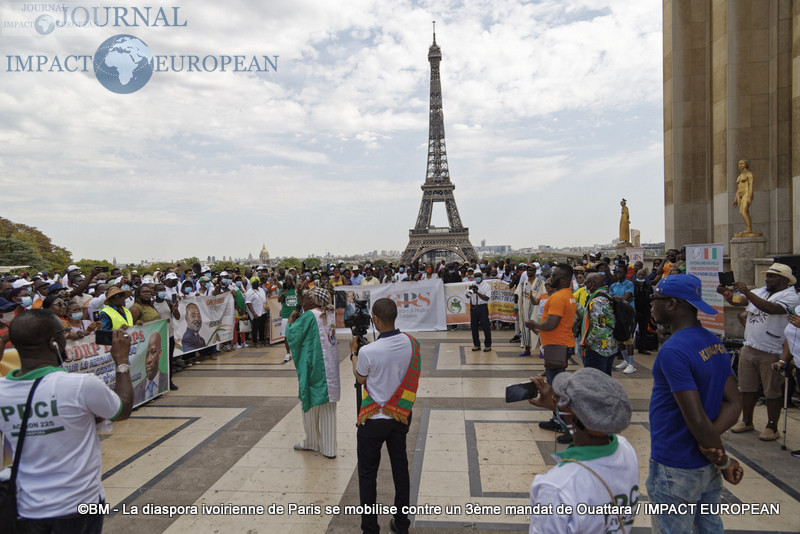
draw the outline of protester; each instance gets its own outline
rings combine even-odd
[[[101,465],[100,442],[95,426],[96,418],[120,421],[128,418],[131,413],[133,394],[129,371],[130,336],[121,331],[113,332],[111,356],[116,366],[115,389],[111,389],[96,375],[89,373],[66,373],[60,367],[67,347],[63,324],[51,313],[45,310],[32,310],[20,316],[10,326],[9,337],[19,354],[21,367],[0,380],[0,406],[24,406],[33,385],[38,385],[30,405],[38,407],[31,417],[39,427],[50,431],[27,432],[17,478],[19,515],[23,518],[23,532],[101,532],[104,515],[100,514],[77,515],[80,504],[104,503],[105,494],[101,482]],[[9,441],[12,449],[16,448],[23,411],[14,409],[6,411],[0,421],[0,430]]]
[[[133,316],[130,311],[124,305],[126,299],[131,296],[131,291],[122,289],[115,286],[106,291],[105,307],[99,312],[103,330],[110,330],[125,329],[134,326]]]
[[[627,269],[622,263],[614,269],[615,282],[610,285],[608,294],[620,302],[625,302],[634,307],[634,284],[626,278]],[[619,370],[626,374],[631,374],[637,372],[637,368],[635,367],[634,356],[633,337],[634,325],[631,325],[631,335],[629,339],[624,342],[619,342],[619,348],[624,361],[615,367]]]
[[[781,410],[783,377],[774,371],[773,366],[778,360],[783,350],[785,328],[788,324],[787,308],[793,309],[800,304],[794,285],[797,281],[789,266],[775,262],[765,273],[765,286],[751,291],[744,283],[736,282],[732,290],[720,285],[717,289],[732,306],[746,307],[747,317],[745,329],[745,342],[740,354],[738,370],[739,386],[743,405],[742,420],[730,430],[735,433],[754,431],[753,416],[759,389],[762,385],[766,400],[768,420],[765,428],[758,437],[763,441],[777,440],[780,436],[777,426]],[[734,291],[742,295],[734,299]]]
[[[602,274],[597,272],[588,274],[585,281],[585,288],[589,295],[586,301],[586,305],[578,307],[577,319],[580,325],[579,334],[580,345],[584,352],[584,366],[597,369],[611,376],[614,358],[618,352],[618,346],[613,334],[615,323],[615,318],[611,301],[607,294],[607,289],[603,284],[604,278]]]
[[[160,319],[159,313],[153,305],[153,291],[150,285],[142,285],[134,291],[134,304],[129,308],[135,325],[139,325]]]
[[[470,303],[470,314],[473,345],[472,351],[481,351],[479,334],[478,330],[480,326],[483,329],[484,337],[484,352],[491,352],[492,340],[487,302],[488,303],[491,292],[491,288],[487,282],[483,280],[482,273],[480,273],[474,278],[474,283],[467,288],[465,295]]]
[[[410,488],[406,442],[414,402],[419,381],[420,363],[420,349],[417,340],[396,328],[397,306],[394,301],[383,297],[373,304],[373,324],[380,334],[376,342],[360,347],[355,337],[350,343],[353,373],[357,382],[364,386],[358,418],[357,449],[360,504],[365,505],[375,505],[377,498],[377,477],[382,447],[385,442],[391,464],[395,493],[394,504],[397,510],[390,522],[390,530],[394,532],[407,533],[410,523],[408,515],[402,510],[410,504]],[[361,529],[365,533],[376,533],[380,531],[376,514],[366,514],[362,515]]]
[[[339,362],[336,344],[335,325],[331,296],[327,290],[319,287],[313,287],[304,296],[302,304],[305,311],[301,314],[296,310],[292,312],[285,332],[295,364],[298,376],[299,388],[299,397],[302,403],[305,438],[294,446],[295,451],[317,451],[331,460],[336,457],[336,405],[340,397]]]
[[[536,513],[530,515],[529,533],[630,533],[636,515],[639,492],[639,462],[633,446],[620,433],[630,424],[632,409],[626,392],[618,381],[594,368],[583,368],[571,374],[563,373],[555,377],[552,387],[541,377],[532,378],[539,391],[539,396],[529,401],[533,405],[548,409],[560,415],[574,440],[574,445],[554,455],[559,464],[546,473],[535,476],[530,491],[530,502],[532,506],[552,505],[554,513]],[[629,513],[619,510],[600,513],[555,513],[558,505],[570,505],[574,511],[579,504],[602,509],[630,506]],[[621,503],[617,496],[624,496]]]
[[[718,313],[701,298],[701,282],[697,277],[687,274],[674,274],[662,279],[655,289],[652,312],[656,321],[671,325],[672,335],[661,347],[653,367],[653,385],[649,413],[651,455],[647,489],[651,503],[679,506],[687,504],[715,504],[720,502],[722,478],[736,485],[741,480],[743,471],[737,462],[725,454],[720,435],[735,423],[741,410],[741,404],[730,364],[730,356],[718,337],[699,325],[697,318],[698,310],[711,315]],[[698,507],[686,508],[679,514],[667,512],[652,515],[653,532],[681,534],[694,531],[705,533],[723,533],[723,525],[717,514],[704,512]]]
[[[254,347],[257,348],[265,346],[265,327],[267,319],[266,306],[267,299],[265,291],[261,286],[261,282],[259,278],[254,276],[250,280],[250,289],[246,291],[245,300],[248,314],[252,324],[251,339]]]

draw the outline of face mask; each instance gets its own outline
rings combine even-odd
[[[646,281],[646,279],[644,278],[638,278],[637,276],[636,280],[637,282],[642,283]]]
[[[222,281],[221,281],[224,286],[226,286],[230,285],[231,281],[231,280],[222,278]]]
[[[207,289],[211,289],[213,286],[214,285],[210,282],[207,282],[205,285],[205,286]]]
[[[26,308],[30,307],[32,304],[32,298],[29,296],[25,296],[21,298],[21,305]]]
[[[133,287],[133,289],[137,289],[141,286],[137,284],[134,284]]]
[[[398,272],[403,273],[404,271],[404,269],[402,268],[398,270],[400,271]]]
[[[480,268],[483,269],[485,268],[485,264],[480,264]]]
[[[237,280],[236,285],[238,288],[242,288],[243,287],[243,283],[242,281],[238,281]]]
[[[454,273],[454,271],[455,270],[451,269],[448,271],[450,274]]]
[[[191,287],[187,287],[185,288],[184,289],[184,293],[189,294],[191,293],[192,289]]]
[[[475,281],[479,283],[482,281],[482,277],[477,276],[473,278],[475,279]]]
[[[164,300],[165,299],[167,295],[166,291],[161,291],[157,293],[157,297],[162,300]]]
[[[74,320],[80,320],[83,318],[83,314],[81,312],[71,313],[71,318]]]
[[[131,286],[127,284],[123,284],[121,287],[122,290],[125,291],[129,291],[131,288]]]

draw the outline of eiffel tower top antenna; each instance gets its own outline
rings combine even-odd
[[[434,46],[436,44],[435,37],[435,21],[432,21],[433,25],[433,42]]]

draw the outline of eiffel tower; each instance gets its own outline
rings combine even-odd
[[[427,254],[431,256],[431,261],[435,261],[434,255],[444,253],[454,254],[468,261],[478,261],[479,258],[469,239],[469,228],[463,227],[453,193],[455,186],[450,180],[446,151],[441,86],[439,74],[439,65],[442,58],[441,51],[435,40],[435,26],[434,24],[433,43],[429,49],[428,59],[431,66],[428,159],[425,183],[421,186],[423,195],[415,228],[409,231],[410,240],[400,260],[406,265]],[[431,226],[433,202],[445,202],[449,227],[437,227]]]

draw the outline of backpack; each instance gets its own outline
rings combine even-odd
[[[635,309],[629,303],[618,300],[604,292],[600,292],[597,296],[603,296],[608,299],[611,303],[615,319],[615,325],[613,331],[613,336],[616,341],[622,342],[626,342],[632,337],[635,327]]]

